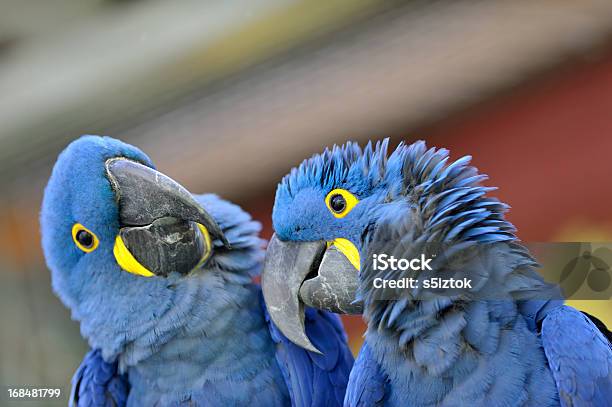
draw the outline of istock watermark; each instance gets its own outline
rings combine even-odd
[[[410,277],[411,278],[391,279],[385,279],[381,277],[375,277],[373,283],[373,288],[420,288],[421,286],[425,289],[446,289],[450,288],[455,289],[472,288],[472,280],[467,278],[460,279],[450,278],[446,279],[437,277],[421,280]]]
[[[430,264],[434,257],[427,258],[423,253],[419,257],[410,259],[398,258],[392,255],[384,254],[373,254],[373,269],[376,271],[384,271],[389,269],[405,271],[408,270],[432,270]]]
[[[375,293],[375,298],[385,300],[402,298],[408,296],[413,299],[428,299],[441,296],[491,300],[524,299],[586,299],[607,300],[612,298],[612,243],[584,242],[545,243],[541,242],[511,242],[491,244],[469,243],[448,245],[427,243],[419,246],[404,245],[385,252],[370,252],[362,270]],[[379,244],[381,249],[389,249],[390,241]]]

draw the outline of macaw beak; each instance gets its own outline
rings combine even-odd
[[[262,278],[263,293],[270,316],[275,324],[288,339],[307,350],[320,353],[318,349],[311,343],[305,332],[304,319],[304,305],[339,313],[358,314],[362,312],[362,304],[355,301],[358,279],[358,270],[344,252],[335,245],[331,245],[324,241],[308,242],[281,241],[274,234],[268,245]]]
[[[213,239],[220,239],[227,247],[229,245],[221,229],[211,216],[203,209],[185,188],[160,172],[137,162],[123,158],[114,158],[106,162],[107,175],[118,202],[120,230],[115,240],[114,255],[119,265],[126,271],[146,277],[167,275],[175,271],[185,275],[205,262],[211,256]]]

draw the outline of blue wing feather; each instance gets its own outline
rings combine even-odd
[[[338,316],[329,312],[307,308],[305,314],[305,322],[306,332],[313,344],[321,351],[322,355],[310,352],[294,344],[285,337],[272,322],[264,305],[264,311],[269,327],[272,338],[276,344],[276,358],[284,377],[294,407],[335,406],[342,406],[350,372],[354,361],[347,344],[346,336]]]
[[[542,344],[558,389],[560,401],[563,406],[608,406],[612,399],[612,345],[587,316],[569,306],[561,306],[548,313],[542,324]]]
[[[345,407],[372,407],[383,406],[386,392],[386,378],[380,367],[374,358],[366,341],[362,347],[350,375],[348,388],[345,398]]]
[[[70,399],[70,407],[92,406],[98,407],[121,407],[126,405],[129,389],[129,383],[126,375],[119,375],[117,367],[117,363],[108,363],[103,360],[99,350],[90,350],[86,355],[72,379],[72,389]]]

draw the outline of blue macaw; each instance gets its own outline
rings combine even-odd
[[[270,241],[262,278],[263,293],[273,321],[293,342],[311,350],[315,346],[302,328],[300,310],[307,305],[339,312],[362,312],[367,325],[366,339],[352,370],[345,399],[345,406],[558,406],[609,406],[612,402],[612,352],[607,329],[579,311],[564,305],[558,287],[545,282],[536,271],[538,266],[525,247],[516,240],[513,227],[503,216],[508,206],[485,194],[492,189],[480,185],[487,178],[469,165],[469,155],[449,164],[447,149],[427,149],[423,142],[399,146],[389,157],[387,140],[362,148],[351,142],[308,159],[284,177],[277,189],[273,213],[274,238]],[[451,264],[462,265],[455,271],[477,278],[474,289],[447,291],[438,296],[418,285],[397,290],[380,289],[381,281],[431,277],[450,269]],[[381,270],[373,266],[373,255],[393,255],[398,259],[416,259],[424,253],[442,254],[433,260],[434,270]],[[465,256],[476,248],[478,256]],[[289,305],[281,306],[279,297]]]
[[[259,287],[251,278],[260,271],[263,258],[262,241],[258,236],[261,225],[238,207],[213,195],[192,195],[179,184],[157,171],[148,157],[137,148],[108,137],[84,136],[71,143],[59,156],[45,191],[41,215],[42,243],[54,290],[80,324],[81,332],[91,348],[73,378],[70,404],[76,406],[306,406],[341,405],[353,359],[347,346],[345,334],[337,315],[307,308],[305,320],[307,331],[323,354],[307,351],[293,344],[270,322]]]

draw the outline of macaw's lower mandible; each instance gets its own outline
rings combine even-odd
[[[363,150],[354,142],[328,150],[305,161],[283,178],[277,189],[273,213],[274,236],[269,247],[262,277],[263,292],[273,321],[291,340],[309,350],[315,346],[304,327],[303,308],[308,305],[337,312],[360,312],[368,325],[365,341],[351,374],[344,406],[523,406],[609,406],[612,399],[612,351],[608,330],[595,319],[563,304],[558,288],[543,281],[537,270],[537,263],[515,237],[513,226],[503,217],[508,206],[486,194],[494,189],[480,185],[487,178],[470,165],[469,155],[450,163],[446,149],[427,149],[423,142],[400,146],[388,156],[386,140],[373,146],[370,142]],[[413,282],[428,277],[430,282],[454,269],[458,278],[468,282],[457,291],[428,291]],[[375,268],[370,260],[383,254],[385,258],[405,259],[401,269]],[[380,281],[410,281],[402,289],[380,289]]]
[[[258,236],[261,226],[239,207],[212,195],[193,195],[176,182],[155,169],[150,159],[137,148],[108,137],[85,136],[71,143],[59,156],[45,191],[41,214],[42,240],[45,257],[51,271],[54,290],[80,324],[82,334],[92,348],[75,374],[70,402],[73,406],[179,406],[302,406],[341,405],[353,361],[338,317],[325,311],[306,309],[305,327],[323,354],[309,352],[293,344],[270,322],[263,303],[260,287],[251,280],[261,268],[263,242]]]

